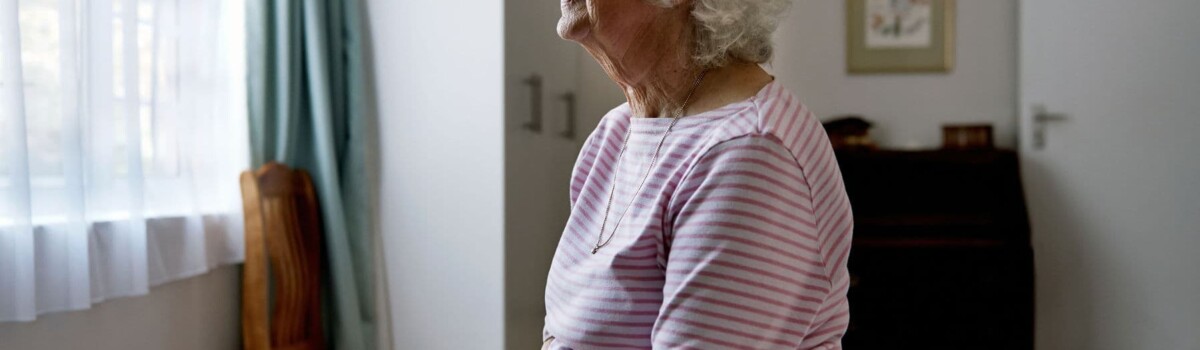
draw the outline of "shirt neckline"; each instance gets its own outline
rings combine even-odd
[[[774,90],[773,88],[778,82],[776,78],[772,76],[772,81],[765,85],[754,95],[745,99],[727,104],[721,107],[711,110],[695,114],[682,116],[676,126],[678,128],[690,125],[702,124],[707,121],[729,116],[736,112],[753,106],[756,102],[766,98],[768,91]],[[634,116],[627,101],[621,107],[633,130],[642,130],[664,128],[672,123],[673,118],[651,118]]]

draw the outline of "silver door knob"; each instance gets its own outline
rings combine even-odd
[[[1048,123],[1065,121],[1069,119],[1068,115],[1061,113],[1050,113],[1045,106],[1041,104],[1037,104],[1033,106],[1033,149],[1038,150],[1044,149],[1046,144],[1046,127]]]

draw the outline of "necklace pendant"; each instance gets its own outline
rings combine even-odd
[[[594,247],[591,251],[592,254],[596,254],[598,251],[599,247]]]

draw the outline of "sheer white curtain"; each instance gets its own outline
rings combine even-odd
[[[218,265],[239,262],[242,256],[241,211],[237,174],[249,165],[245,107],[244,18],[241,0],[0,0],[0,321],[29,321],[46,312],[85,309],[104,299],[145,294],[155,285],[203,273]]]

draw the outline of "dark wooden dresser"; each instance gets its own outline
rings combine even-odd
[[[853,278],[849,294],[851,305],[851,325],[842,345],[848,349],[1033,349],[1033,264],[1028,222],[1016,154],[1010,151],[939,151],[917,152],[883,151],[839,151],[837,155],[855,217],[854,241],[849,266]]]

